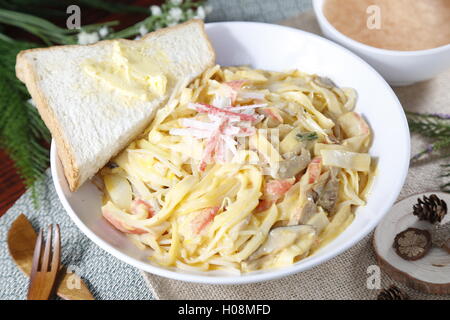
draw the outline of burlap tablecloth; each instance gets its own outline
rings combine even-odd
[[[160,299],[295,299],[375,299],[378,291],[367,288],[368,273],[367,268],[376,263],[371,243],[372,233],[348,251],[323,264],[301,273],[277,280],[261,283],[241,285],[213,285],[195,284],[172,280],[149,274],[143,273],[144,278],[156,297]],[[450,69],[433,80],[402,88],[394,88],[404,108],[409,111],[426,112],[450,112]],[[399,199],[404,198],[411,194],[433,190],[439,186],[439,165],[443,161],[438,159],[432,161],[425,161],[411,166],[405,185],[402,190]],[[288,19],[281,24],[320,34],[319,29],[312,12],[307,12],[299,16]],[[413,299],[450,299],[450,296],[441,296],[427,295],[405,287],[397,283],[397,285],[407,291]],[[419,137],[412,136],[412,154],[424,149],[425,143]],[[382,273],[381,283],[383,287],[396,282],[389,278],[386,274]]]

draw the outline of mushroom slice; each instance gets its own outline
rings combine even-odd
[[[271,230],[266,240],[242,265],[243,269],[247,271],[251,271],[257,269],[275,267],[284,265],[283,261],[277,261],[287,259],[283,256],[289,256],[288,260],[292,260],[297,256],[303,256],[308,253],[313,244],[317,239],[317,233],[315,227],[308,225],[296,225],[298,226],[278,227]]]
[[[313,189],[309,189],[302,192],[300,197],[302,198],[301,203],[302,203],[300,207],[296,209],[290,218],[288,224],[290,226],[295,226],[301,224],[305,224],[314,214],[318,212],[318,208],[315,202],[317,198],[317,193]]]
[[[317,235],[316,229],[312,226],[308,225],[297,225],[295,226],[278,227],[271,230],[266,240],[247,260],[254,260],[267,255],[277,253],[282,250],[292,245],[309,237]]]
[[[329,212],[329,213],[333,211],[338,198],[339,186],[339,182],[337,176],[339,169],[331,166],[330,173],[330,177],[319,194],[319,198],[317,204],[322,207],[325,211]]]
[[[319,212],[313,215],[307,222],[307,224],[313,226],[316,230],[319,235],[326,227],[327,227],[330,222],[327,216],[323,210],[319,208]]]
[[[327,171],[325,172],[319,176],[316,183],[312,186],[312,190],[316,191],[317,197],[315,200],[318,200],[319,195],[322,194],[323,190],[324,190],[327,183],[330,177],[330,171]]]
[[[285,160],[281,161],[279,164],[278,174],[278,178],[283,179],[287,179],[293,177],[307,167],[311,160],[310,152],[306,149],[302,148],[300,155],[294,155]]]

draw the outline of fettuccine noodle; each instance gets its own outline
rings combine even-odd
[[[101,172],[105,187],[103,215],[117,229],[127,234],[141,249],[152,248],[152,253],[149,259],[158,264],[188,270],[224,270],[235,273],[247,272],[290,265],[306,257],[336,237],[352,222],[356,207],[364,206],[374,174],[374,164],[368,152],[371,141],[371,131],[364,119],[353,110],[358,96],[353,89],[337,87],[328,79],[294,70],[289,72],[272,72],[241,67],[226,67],[214,66],[182,91],[180,95],[159,110],[153,122],[143,135],[111,161]]]

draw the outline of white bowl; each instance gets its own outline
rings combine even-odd
[[[326,18],[323,13],[323,7],[325,0],[313,0],[314,11],[323,34],[328,38],[335,41],[353,51],[374,67],[385,79],[389,83],[394,86],[403,86],[430,79],[446,69],[450,68],[450,44],[427,50],[407,51],[401,51],[381,49],[364,44],[348,37],[337,30]]]
[[[190,272],[158,266],[147,260],[148,252],[138,250],[124,234],[114,229],[101,215],[101,194],[92,183],[86,182],[75,194],[69,191],[56,150],[55,144],[52,142],[51,157],[52,174],[57,193],[64,207],[77,226],[93,241],[105,250],[121,260],[147,272],[174,279],[195,282],[215,284],[232,284],[265,281],[300,272],[322,263],[345,251],[363,238],[375,227],[397,198],[405,179],[409,165],[410,145],[408,125],[400,103],[389,86],[376,71],[360,58],[332,42],[318,36],[291,28],[267,24],[243,22],[227,22],[206,24],[207,32],[217,53],[217,63],[224,65],[236,65],[249,64],[254,67],[279,71],[296,68],[309,72],[328,76],[340,86],[347,86],[355,88],[359,95],[356,109],[367,119],[374,132],[374,139],[370,154],[378,160],[378,172],[367,205],[358,209],[353,223],[331,243],[313,255],[289,267],[238,275],[220,273]]]

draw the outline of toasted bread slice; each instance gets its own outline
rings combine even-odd
[[[81,45],[59,46],[21,51],[17,56],[16,75],[27,87],[41,116],[56,142],[58,152],[70,189],[74,191],[108,162],[113,157],[141,133],[150,123],[157,109],[165,104],[182,88],[215,63],[215,54],[204,30],[203,22],[199,20],[192,20],[183,24],[153,32],[138,40],[107,40],[90,45]],[[167,57],[161,67],[166,75],[170,75],[164,95],[146,99],[134,99],[120,90],[106,85],[101,80],[86,73],[82,66],[86,59],[93,61],[103,61],[110,59],[115,42],[119,41],[123,45],[134,45],[145,42],[145,50],[151,50],[155,48]]]

